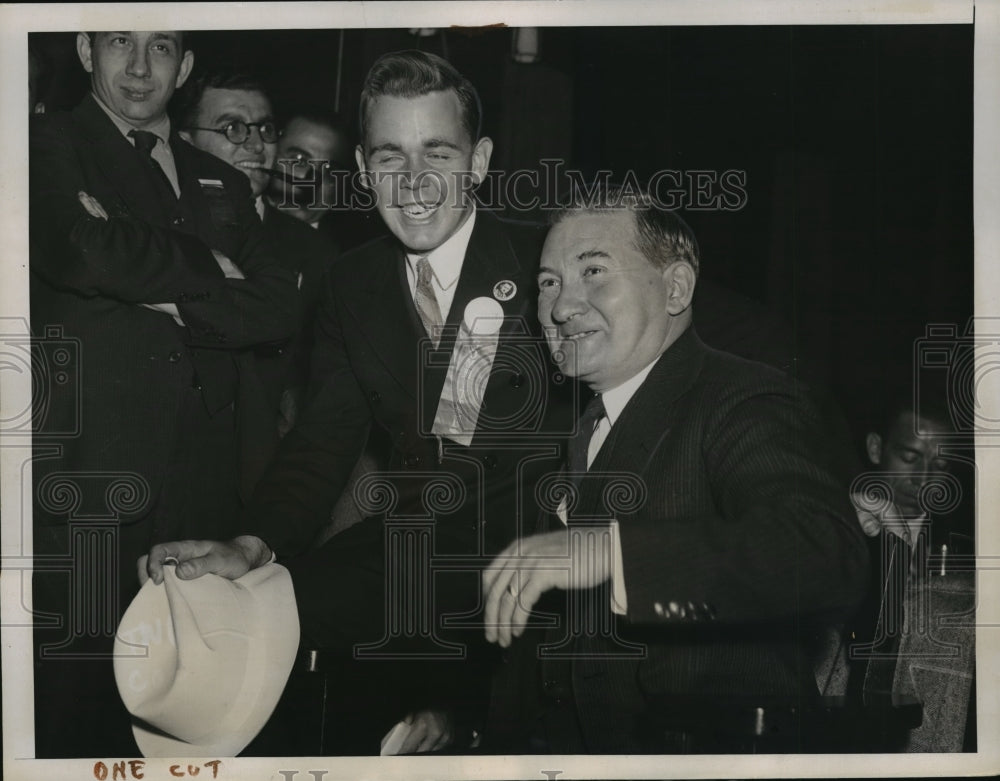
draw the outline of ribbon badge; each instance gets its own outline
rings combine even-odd
[[[478,419],[499,342],[499,332],[504,322],[503,310],[497,302],[487,297],[479,297],[469,302],[464,311],[463,319],[449,366],[432,429],[433,433],[467,447],[471,444],[477,427]]]

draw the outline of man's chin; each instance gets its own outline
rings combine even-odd
[[[431,227],[415,229],[410,226],[402,226],[397,223],[391,223],[390,227],[393,234],[410,253],[427,253],[436,249],[448,239],[444,232]]]
[[[253,197],[256,199],[263,195],[266,191],[269,177],[265,175],[254,172],[249,175],[249,181]]]

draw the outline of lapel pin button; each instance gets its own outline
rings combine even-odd
[[[506,302],[513,298],[517,291],[516,284],[510,280],[502,280],[495,284],[493,290],[493,295],[497,300]]]

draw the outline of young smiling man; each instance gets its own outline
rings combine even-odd
[[[286,338],[295,329],[297,313],[296,279],[277,264],[254,212],[246,177],[179,138],[165,111],[170,97],[189,76],[195,58],[177,31],[79,32],[76,51],[91,80],[91,93],[72,111],[34,116],[30,131],[31,310],[34,333],[54,331],[78,348],[79,362],[72,368],[74,394],[43,387],[38,403],[45,425],[34,438],[41,454],[35,470],[34,551],[42,559],[34,580],[35,609],[60,617],[60,627],[36,630],[36,756],[136,755],[129,722],[114,685],[110,653],[118,617],[138,586],[134,559],[156,542],[195,535],[230,535],[255,476],[247,466],[260,444],[245,423],[265,411],[254,407],[246,381],[250,347]],[[116,521],[99,544],[103,557],[79,554],[75,517],[90,514]],[[43,569],[42,562],[77,556],[72,578]],[[71,507],[55,501],[49,486],[69,484],[78,502]]]
[[[446,61],[425,52],[388,53],[372,66],[360,98],[362,139],[355,156],[373,189],[379,214],[392,234],[347,254],[331,275],[318,319],[310,401],[257,491],[244,536],[227,542],[180,542],[154,547],[147,563],[150,576],[159,581],[166,556],[177,558],[179,577],[192,578],[211,571],[234,578],[268,561],[274,550],[281,559],[306,550],[343,489],[371,428],[381,429],[391,446],[380,490],[367,493],[370,516],[289,565],[293,573],[304,643],[337,654],[346,665],[339,689],[337,744],[332,752],[378,754],[380,738],[407,712],[424,714],[410,723],[397,752],[427,751],[464,738],[461,730],[442,715],[447,708],[466,716],[465,735],[485,696],[489,676],[470,661],[449,659],[444,616],[474,613],[478,606],[478,566],[434,572],[432,594],[410,578],[428,562],[409,562],[387,554],[385,521],[400,517],[433,519],[433,547],[424,552],[486,562],[517,535],[519,520],[533,518],[531,487],[554,449],[540,443],[552,404],[549,379],[553,373],[535,319],[537,261],[542,231],[506,224],[474,207],[471,188],[485,176],[493,143],[481,135],[479,99],[472,85]],[[377,643],[391,630],[385,621],[400,610],[400,626],[426,626],[432,637],[401,636],[396,658],[367,661],[351,658],[356,644]],[[488,363],[466,363],[463,332],[499,334]],[[456,426],[456,396],[473,375],[482,380],[481,405],[466,409],[466,424]],[[481,645],[481,632],[471,628],[456,631],[469,650]],[[424,641],[441,653],[419,663]],[[387,506],[372,502],[378,495],[392,498]],[[405,582],[404,597],[392,589]]]

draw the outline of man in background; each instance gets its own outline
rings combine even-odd
[[[310,230],[289,212],[270,205],[263,196],[273,174],[279,138],[271,101],[262,84],[250,75],[236,72],[217,71],[192,79],[177,95],[171,113],[177,123],[181,137],[196,147],[217,157],[245,174],[249,182],[257,211],[281,265],[296,276],[301,303],[301,320],[297,334],[287,342],[261,346],[256,349],[257,366],[264,381],[268,402],[278,415],[277,428],[282,436],[292,427],[306,389],[313,336],[313,324],[326,273],[336,260],[336,245],[323,234]]]
[[[298,319],[295,277],[278,265],[255,212],[245,176],[181,140],[166,113],[167,101],[189,76],[194,60],[182,32],[79,32],[75,47],[92,84],[89,95],[72,111],[35,116],[30,131],[31,325],[40,342],[37,370],[50,379],[37,394],[34,475],[34,605],[36,612],[36,756],[135,755],[129,721],[115,689],[110,652],[118,618],[137,588],[136,556],[156,542],[182,537],[233,534],[241,503],[252,492],[266,447],[254,422],[264,413],[250,352],[256,345],[287,339]],[[48,364],[45,343],[66,347],[66,358]],[[72,393],[61,393],[57,369],[71,379]]]
[[[319,107],[302,107],[292,112],[286,122],[279,139],[276,160],[277,171],[271,181],[267,197],[270,204],[301,221],[328,237],[342,251],[350,250],[386,232],[368,192],[358,188],[352,156],[352,147],[346,123],[335,112]]]

